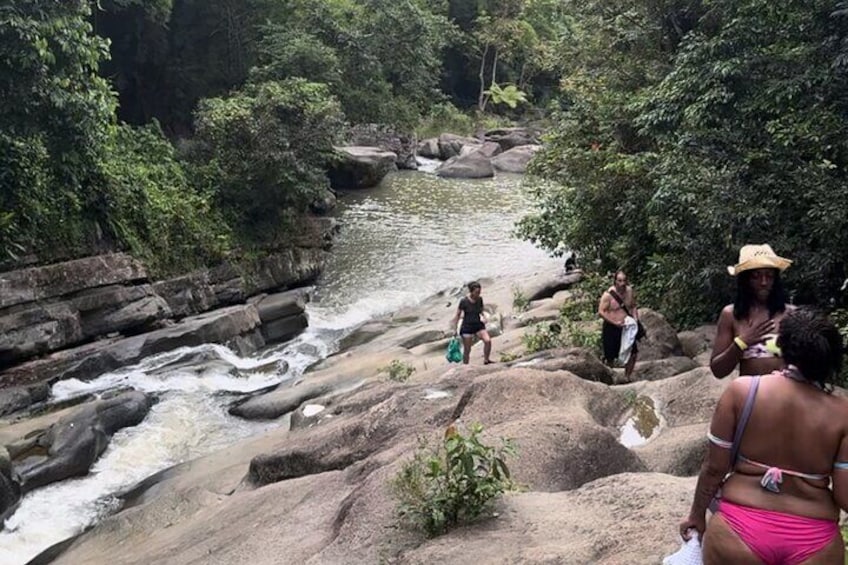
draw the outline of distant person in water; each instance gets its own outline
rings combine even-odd
[[[475,281],[468,284],[468,295],[462,298],[459,303],[454,317],[451,324],[451,332],[455,333],[458,322],[462,319],[459,332],[463,345],[463,363],[468,365],[471,351],[475,336],[483,341],[484,347],[483,355],[485,364],[491,363],[490,357],[491,353],[491,339],[488,333],[483,319],[484,313],[484,305],[481,293],[481,284]]]
[[[715,377],[722,378],[728,375],[738,366],[740,375],[753,375],[766,374],[784,367],[780,349],[776,344],[780,322],[786,314],[795,307],[788,305],[780,274],[791,265],[792,261],[777,255],[768,244],[757,245],[745,245],[740,250],[738,264],[728,267],[729,273],[737,278],[737,292],[735,302],[724,307],[720,315],[710,363],[710,367]]]
[[[606,363],[611,366],[619,356],[621,345],[622,331],[625,325],[625,320],[629,316],[638,322],[638,313],[633,288],[628,283],[627,276],[624,271],[620,270],[615,273],[613,286],[603,293],[599,303],[598,314],[603,319],[602,332],[602,344]],[[637,345],[634,341],[628,360],[625,365],[625,377],[629,379],[634,369],[637,357]]]

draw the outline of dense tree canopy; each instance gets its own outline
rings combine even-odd
[[[713,317],[730,284],[724,270],[744,242],[766,242],[797,261],[788,274],[798,301],[841,301],[840,289],[846,277],[846,209],[848,6],[838,1],[692,0],[113,0],[91,1],[1,0],[0,21],[0,261],[45,261],[117,247],[132,250],[162,272],[187,266],[181,256],[200,264],[221,258],[240,246],[279,244],[286,239],[286,225],[326,189],[325,168],[344,124],[375,122],[437,132],[450,123],[468,131],[490,111],[512,118],[547,118],[552,126],[532,169],[547,181],[533,186],[540,206],[519,225],[521,234],[554,251],[563,243],[608,268],[627,267],[647,298],[682,323]]]
[[[622,266],[636,272],[652,301],[681,321],[698,321],[715,315],[718,305],[727,299],[728,278],[723,266],[734,262],[738,248],[746,242],[766,242],[797,261],[788,274],[799,301],[825,302],[837,296],[846,274],[846,209],[848,205],[845,59],[848,28],[844,13],[828,1],[772,3],[762,0],[684,2],[602,1],[569,3],[575,19],[569,44],[583,48],[567,50],[562,62],[565,105],[547,148],[536,164],[537,173],[560,181],[554,188],[539,188],[540,212],[524,220],[521,231],[552,250],[561,239],[611,268]]]

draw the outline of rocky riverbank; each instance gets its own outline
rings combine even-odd
[[[346,349],[321,363],[297,382],[282,384],[273,391],[234,402],[230,411],[248,418],[290,418],[290,425],[205,457],[168,469],[126,493],[124,510],[49,554],[58,563],[104,562],[117,563],[277,563],[281,561],[315,563],[548,562],[571,563],[655,563],[677,547],[676,525],[689,502],[705,444],[704,435],[713,407],[725,383],[714,379],[703,364],[712,328],[677,335],[658,313],[644,312],[650,338],[637,371],[641,381],[618,384],[622,373],[608,369],[588,350],[568,349],[524,355],[521,337],[531,324],[552,320],[578,277],[543,271],[516,281],[482,281],[497,353],[511,353],[512,361],[483,367],[478,344],[469,366],[449,365],[444,359],[446,328],[462,289],[449,290],[416,307],[367,324],[346,339]],[[521,489],[505,496],[495,507],[495,514],[433,540],[399,526],[388,484],[416,448],[419,438],[438,439],[455,419],[483,424],[486,441],[508,436],[516,441],[519,455],[509,463]],[[649,399],[657,422],[639,445],[627,447],[621,442],[622,426],[635,418],[640,399]],[[385,369],[394,359],[417,369],[406,383],[388,380]],[[534,298],[527,312],[513,311],[512,294],[515,285]]]

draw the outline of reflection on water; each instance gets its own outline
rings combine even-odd
[[[339,200],[339,216],[343,227],[334,245],[332,255],[318,283],[310,310],[310,321],[321,327],[349,327],[373,317],[419,301],[447,287],[458,286],[476,278],[525,274],[552,261],[545,252],[513,235],[515,222],[529,210],[531,200],[521,186],[522,176],[500,175],[494,179],[472,180],[441,179],[431,174],[406,171],[389,176],[377,189],[344,193]]]
[[[636,396],[632,410],[632,414],[627,420],[621,428],[621,433],[620,442],[627,447],[633,447],[641,445],[652,439],[659,432],[661,425],[661,419],[653,399],[648,396]]]

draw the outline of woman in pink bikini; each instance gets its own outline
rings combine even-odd
[[[709,453],[700,473],[689,517],[680,524],[681,534],[687,539],[695,529],[702,536],[704,564],[764,564],[768,565],[843,564],[844,549],[838,526],[839,510],[848,508],[848,399],[831,394],[830,382],[840,372],[844,350],[843,341],[836,327],[826,318],[807,309],[795,309],[783,318],[777,342],[786,367],[762,376],[742,377],[730,383],[718,402],[709,431]],[[720,487],[721,495],[717,511],[707,526],[705,511]]]
[[[740,375],[761,375],[783,367],[784,361],[775,343],[781,319],[795,307],[788,304],[781,280],[780,273],[791,265],[792,261],[776,255],[768,244],[756,245],[746,245],[741,248],[738,265],[727,267],[730,274],[737,277],[737,294],[735,302],[725,307],[720,315],[712,353],[710,367],[715,377],[722,378],[728,375],[738,366]]]

